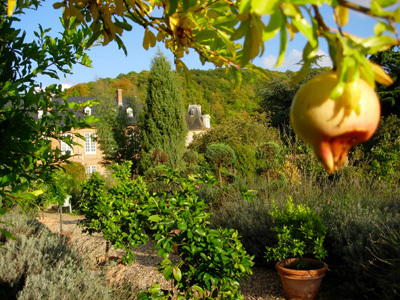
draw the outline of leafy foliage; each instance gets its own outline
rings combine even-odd
[[[218,144],[212,144],[208,146],[205,154],[206,159],[217,167],[219,182],[220,180],[220,186],[222,187],[223,182],[222,177],[222,169],[223,167],[227,167],[235,162],[236,158],[236,154],[235,153],[231,147],[225,144],[221,143],[216,143]]]
[[[15,28],[15,23],[19,21],[18,17],[23,14],[24,9],[37,8],[39,1],[19,2],[17,8],[12,17],[7,16],[6,2],[0,3],[0,71],[0,133],[1,137],[0,146],[0,197],[3,203],[24,203],[43,192],[39,190],[28,192],[31,183],[38,178],[43,178],[46,173],[54,169],[55,165],[66,160],[69,155],[61,155],[60,149],[51,149],[51,139],[60,139],[62,133],[68,131],[72,128],[84,128],[94,121],[93,117],[77,120],[72,112],[75,107],[71,107],[65,102],[51,101],[53,95],[57,97],[61,95],[61,87],[53,86],[42,88],[36,81],[38,75],[50,76],[58,80],[58,72],[70,73],[72,64],[79,63],[89,65],[90,61],[84,52],[86,48],[87,29],[72,30],[66,24],[66,29],[59,38],[50,38],[49,33],[50,29],[45,29],[40,26],[35,35],[35,40],[27,43],[25,33]],[[43,113],[42,117],[38,118],[39,112]]]
[[[211,229],[209,225],[210,215],[207,211],[207,205],[196,194],[202,182],[208,184],[213,182],[211,177],[202,179],[194,176],[181,176],[175,171],[162,167],[158,169],[157,176],[154,180],[163,182],[175,188],[171,190],[161,189],[149,198],[147,210],[148,218],[151,229],[155,231],[154,238],[157,242],[155,248],[163,259],[159,269],[163,274],[166,280],[172,279],[179,292],[178,296],[187,299],[201,299],[205,297],[212,299],[241,299],[239,287],[239,280],[244,279],[251,273],[252,259],[245,251],[239,239],[237,231],[226,229]],[[165,294],[155,287],[139,296],[140,299],[153,299]],[[178,249],[181,260],[176,263],[168,256],[173,250],[174,245],[178,245]]]
[[[147,241],[150,232],[156,243],[155,249],[163,260],[158,269],[168,281],[172,279],[178,291],[177,296],[186,298],[201,297],[209,297],[213,299],[241,299],[239,287],[239,280],[246,278],[251,273],[252,259],[245,251],[239,239],[238,233],[234,230],[209,228],[210,213],[207,212],[207,205],[196,195],[199,185],[206,182],[194,176],[182,176],[177,172],[162,166],[154,169],[153,181],[159,183],[153,186],[162,186],[166,188],[154,189],[150,194],[140,177],[135,180],[129,180],[129,163],[121,166],[114,166],[117,179],[117,184],[106,192],[104,181],[95,173],[84,190],[88,194],[84,209],[87,218],[86,223],[90,231],[101,230],[106,238],[116,247],[127,250],[125,257],[127,263],[133,259],[131,248]],[[139,299],[165,299],[172,296],[169,292],[163,291],[155,285],[148,291],[141,294]],[[182,260],[178,262],[171,260],[170,255],[174,250],[174,245],[178,245],[178,250]],[[210,176],[205,178],[209,183],[215,182]]]
[[[289,258],[296,258],[300,259],[312,255],[319,259],[323,259],[328,255],[323,245],[327,231],[321,219],[316,212],[312,211],[310,208],[300,204],[298,205],[293,204],[292,199],[288,198],[287,202],[284,208],[280,210],[275,203],[274,208],[271,214],[276,224],[273,229],[276,233],[278,239],[276,247],[267,247],[266,256],[268,260],[274,260],[278,261]]]
[[[83,193],[81,204],[81,209],[85,217],[83,225],[88,233],[98,232],[102,232],[105,239],[111,243],[115,248],[126,250],[127,252],[124,257],[125,262],[130,262],[134,260],[132,248],[147,241],[148,236],[145,231],[146,227],[142,226],[142,221],[137,215],[137,211],[142,211],[148,193],[143,181],[139,178],[133,182],[130,178],[130,170],[132,163],[128,161],[119,166],[113,165],[115,181],[114,186],[106,187],[106,181],[96,171],[89,180],[83,183],[82,191]],[[106,249],[106,258],[107,254],[108,249]]]

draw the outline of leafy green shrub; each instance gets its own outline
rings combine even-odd
[[[281,146],[274,142],[268,142],[257,145],[255,149],[255,156],[257,160],[257,173],[260,175],[264,175],[270,173],[277,172],[283,163],[285,155],[285,151]]]
[[[91,178],[82,185],[83,196],[81,202],[81,209],[85,217],[82,223],[83,229],[91,234],[94,232],[102,232],[107,242],[105,256],[107,261],[110,242],[115,248],[126,250],[124,258],[125,262],[130,262],[134,260],[132,248],[147,241],[148,237],[146,230],[142,225],[143,220],[138,219],[137,212],[142,210],[148,195],[147,188],[140,176],[137,180],[130,180],[130,171],[132,162],[128,161],[120,165],[113,165],[114,175],[117,181],[113,187],[107,187],[105,179],[100,176],[97,172],[93,174]]]
[[[12,216],[8,220],[14,222],[13,229],[17,239],[8,241],[0,247],[0,298],[5,299],[54,299],[92,299],[111,299],[112,292],[106,287],[105,282],[94,271],[90,271],[82,258],[64,244],[62,238],[53,234],[45,227],[34,220],[30,220],[23,214],[11,213],[6,216]],[[26,229],[32,227],[31,231]]]
[[[235,170],[244,177],[247,178],[251,178],[253,177],[255,173],[256,159],[254,150],[250,146],[246,145],[238,145],[235,149],[236,157],[235,166]]]
[[[289,258],[295,258],[300,261],[296,266],[300,268],[305,264],[300,259],[311,256],[321,260],[327,256],[327,252],[323,245],[325,238],[327,232],[322,220],[317,213],[304,205],[300,204],[297,205],[293,204],[292,198],[289,197],[285,206],[281,209],[273,202],[274,209],[271,212],[275,225],[273,229],[277,237],[277,244],[272,247],[267,247],[266,256],[268,260],[273,260],[278,261]]]
[[[166,191],[161,190],[149,197],[145,213],[148,218],[148,225],[154,232],[153,237],[157,243],[155,247],[158,251],[158,255],[164,259],[159,269],[167,280],[172,279],[178,291],[178,296],[188,300],[194,297],[207,297],[211,299],[241,299],[239,287],[239,281],[244,279],[251,273],[252,259],[246,252],[239,239],[237,231],[230,229],[213,229],[209,227],[210,215],[207,211],[207,205],[196,196],[199,185],[204,184],[201,179],[194,176],[187,176],[183,177],[175,171],[163,168],[159,170],[158,180],[174,184],[175,189]],[[166,293],[155,286],[147,292],[143,292],[138,299],[167,299]],[[173,249],[174,245],[178,245],[178,249],[181,260],[177,262],[172,261],[169,256]]]
[[[181,176],[178,172],[161,166],[154,169],[152,177],[157,183],[150,194],[140,177],[135,180],[130,180],[127,174],[128,167],[124,165],[114,167],[118,182],[113,188],[106,190],[104,181],[95,174],[92,178],[92,184],[88,183],[84,190],[88,195],[87,200],[88,215],[91,219],[87,221],[89,231],[98,230],[116,247],[121,248],[127,251],[125,258],[127,262],[132,260],[131,248],[147,241],[150,233],[157,243],[155,247],[163,261],[159,269],[167,280],[172,279],[180,297],[191,298],[199,294],[215,299],[241,299],[239,287],[239,281],[244,279],[251,273],[252,259],[245,251],[239,239],[237,231],[225,229],[213,229],[209,227],[210,215],[207,211],[209,207],[196,195],[200,185],[213,181],[213,177],[205,177],[205,182],[194,176]],[[138,298],[142,299],[166,299],[171,296],[169,292],[162,291],[155,286],[147,292],[143,292]],[[174,245],[178,245],[179,253],[182,259],[178,262],[172,261],[168,255],[174,251]]]
[[[236,158],[235,152],[234,151],[231,147],[227,145],[222,143],[217,143],[219,144],[213,144],[209,146],[208,146],[206,151],[205,156],[208,161],[216,166],[220,183],[221,189],[223,184],[222,175],[222,168],[231,165],[235,162]]]

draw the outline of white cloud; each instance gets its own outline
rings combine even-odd
[[[62,87],[62,90],[64,90],[72,87],[74,85],[70,83],[61,83]]]
[[[302,60],[302,52],[294,48],[287,56],[284,61],[276,70],[283,71],[289,70],[296,71],[300,69],[300,65],[297,64]],[[277,60],[277,57],[273,55],[269,55],[262,59],[262,66],[268,69],[275,69],[275,65]],[[320,67],[332,66],[332,62],[328,54],[322,50],[319,49],[316,54],[322,56],[321,60],[319,62]]]

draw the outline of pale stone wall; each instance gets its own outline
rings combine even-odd
[[[96,165],[97,169],[97,173],[98,172],[102,174],[105,174],[106,170],[103,164],[102,165],[103,159],[103,153],[100,149],[98,141],[96,144],[96,153],[85,153],[85,142],[83,139],[79,138],[74,135],[72,135],[73,142],[79,143],[81,146],[73,145],[73,154],[69,160],[73,162],[81,163],[86,169],[86,166],[91,166]],[[92,128],[85,128],[87,129],[82,129],[75,131],[71,131],[72,134],[77,132],[83,136],[87,133],[97,133],[96,129]],[[56,140],[52,140],[52,147],[54,150],[57,146],[61,151],[61,142]]]

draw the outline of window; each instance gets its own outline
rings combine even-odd
[[[84,110],[84,113],[89,116],[91,115],[91,108],[90,107],[86,107]]]
[[[85,140],[85,153],[87,154],[91,154],[89,153],[95,154],[96,152],[96,147],[95,134],[93,133],[86,133],[84,134]]]
[[[129,107],[126,109],[127,116],[132,118],[133,116],[133,109]]]
[[[60,143],[60,145],[61,151],[63,155],[68,154],[72,155],[73,154],[73,150],[71,146],[68,145],[65,141],[61,140]],[[69,137],[71,140],[72,142],[72,134],[70,133],[69,133],[61,135],[64,137]]]
[[[95,172],[97,172],[97,165],[87,165],[86,168],[86,172],[87,174],[91,174]]]

